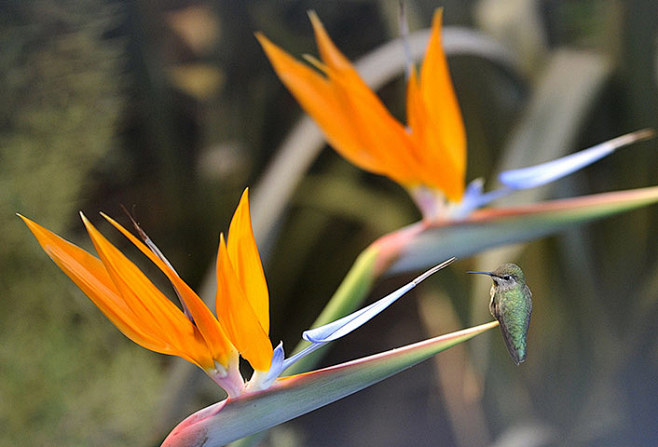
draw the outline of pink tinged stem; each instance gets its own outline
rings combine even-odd
[[[461,221],[450,220],[430,222],[423,221],[421,228],[416,224],[405,229],[413,231],[402,247],[398,246],[394,260],[388,271],[394,273],[413,271],[434,263],[448,255],[463,257],[469,256],[487,249],[508,244],[529,241],[552,234],[571,227],[642,207],[658,203],[658,186],[631,190],[621,191],[549,201],[514,207],[492,208],[477,210]],[[385,246],[396,246],[387,242]]]
[[[236,357],[230,360],[227,368],[216,362],[215,363],[216,368],[205,370],[205,373],[219,386],[226,391],[229,398],[236,398],[245,392],[245,382],[239,370],[239,359],[236,355]]]

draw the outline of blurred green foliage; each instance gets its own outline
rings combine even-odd
[[[3,228],[0,267],[3,295],[0,301],[0,445],[110,445],[143,443],[150,428],[140,423],[141,417],[155,410],[162,378],[157,357],[137,348],[121,336],[71,283],[53,272],[53,266],[34,244],[26,244],[25,229],[14,215],[17,211],[36,218],[56,231],[66,233],[77,212],[100,186],[93,175],[110,151],[116,148],[116,125],[122,112],[122,44],[102,37],[117,16],[109,5],[97,0],[71,1],[44,0],[32,2],[4,2],[1,22],[0,82],[4,98],[0,106],[0,224]]]
[[[0,445],[146,445],[156,443],[185,413],[222,398],[217,389],[199,373],[188,388],[178,388],[168,372],[176,361],[145,351],[123,337],[43,254],[14,214],[19,212],[88,248],[75,212],[83,208],[94,219],[99,209],[120,218],[120,203],[128,207],[184,277],[198,291],[212,265],[219,231],[224,231],[243,187],[257,184],[280,143],[302,112],[274,75],[252,34],[259,29],[293,54],[316,53],[306,9],[315,9],[340,48],[353,60],[397,35],[395,2],[355,1],[191,1],[14,0],[1,5],[0,102],[0,221],[3,227],[0,272],[4,293],[0,301]],[[470,395],[486,417],[483,435],[503,446],[519,435],[529,445],[652,445],[658,442],[657,419],[658,330],[658,220],[654,206],[526,246],[520,260],[536,298],[526,364],[515,369],[497,336],[489,339],[489,360],[476,367],[481,394]],[[502,158],[507,140],[522,117],[550,53],[561,46],[604,54],[613,64],[613,76],[593,109],[585,111],[573,150],[643,127],[658,128],[658,98],[655,69],[656,5],[651,1],[560,1],[496,2],[495,15],[481,1],[408,1],[412,30],[427,26],[434,7],[444,5],[446,24],[477,28],[497,22],[503,31],[516,29],[514,20],[534,25],[543,45],[532,55],[513,46],[519,35],[505,43],[534,62],[516,79],[504,76],[486,60],[458,56],[450,62],[469,137],[469,179],[487,175]],[[362,173],[328,150],[322,153],[298,188],[268,252],[266,268],[272,299],[272,339],[292,347],[340,282],[359,252],[379,235],[419,218],[404,191],[385,179]],[[461,438],[433,366],[427,363],[373,388],[285,425],[273,434],[272,443],[300,445],[458,445]],[[570,196],[655,184],[658,167],[654,141],[625,150],[558,184],[551,196]],[[325,363],[332,364],[437,334],[422,325],[412,296],[334,348]],[[470,324],[472,279],[460,274],[469,267],[462,263],[433,281],[449,298],[458,328]],[[404,118],[404,85],[401,79],[377,92],[397,117]],[[404,281],[398,277],[386,281],[373,293],[378,296]],[[475,425],[469,414],[457,416]]]

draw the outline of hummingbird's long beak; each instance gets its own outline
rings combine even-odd
[[[490,276],[494,276],[492,272],[476,271],[468,271],[465,273],[474,274],[482,274]]]

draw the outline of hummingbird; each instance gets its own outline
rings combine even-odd
[[[499,323],[508,350],[517,366],[526,359],[527,336],[532,308],[531,292],[526,284],[524,274],[520,267],[515,264],[509,263],[500,266],[492,272],[468,271],[467,273],[488,275],[492,278],[493,284],[490,293],[491,297],[489,308],[492,315]]]

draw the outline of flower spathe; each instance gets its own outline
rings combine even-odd
[[[330,144],[342,155],[356,165],[371,172],[387,176],[412,191],[418,188],[430,188],[445,195],[448,200],[458,203],[464,195],[466,159],[466,141],[464,127],[441,43],[441,10],[437,10],[434,16],[431,35],[426,55],[418,76],[412,72],[407,89],[408,128],[396,120],[360,77],[346,57],[336,48],[316,15],[311,11],[310,16],[322,61],[310,60],[320,72],[296,60],[261,34],[256,35],[279,77],[304,109],[322,129]]]

